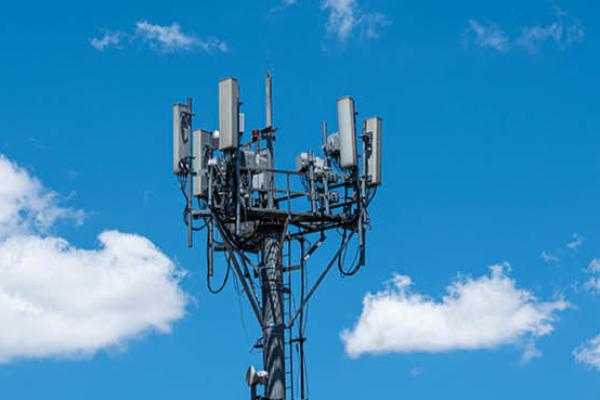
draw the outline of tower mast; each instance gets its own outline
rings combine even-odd
[[[207,283],[211,293],[219,293],[226,285],[227,279],[216,289],[212,283],[215,268],[226,268],[225,280],[232,269],[240,282],[261,330],[261,337],[255,347],[262,349],[263,369],[248,368],[246,376],[253,400],[294,400],[294,345],[298,351],[300,400],[308,399],[304,369],[304,309],[334,265],[344,275],[355,275],[365,263],[366,240],[365,232],[369,222],[367,210],[381,181],[381,118],[370,118],[364,121],[361,134],[357,136],[354,98],[344,97],[338,99],[338,133],[328,134],[325,121],[322,127],[323,144],[321,157],[310,151],[300,153],[297,157],[295,170],[275,168],[274,147],[276,129],[273,125],[272,76],[268,71],[265,81],[265,128],[252,130],[249,138],[244,138],[245,130],[237,79],[230,78],[219,81],[219,130],[192,130],[192,102],[173,105],[174,174],[178,177],[186,202],[184,214],[189,246],[193,245],[193,235],[202,230],[207,230]],[[340,245],[309,289],[305,271],[307,262],[331,234],[341,235]],[[355,247],[357,254],[353,265],[345,266],[345,252],[350,247]],[[293,291],[299,291],[296,304],[291,302]],[[225,263],[218,263],[218,254],[222,254]],[[284,244],[287,249],[287,258],[282,257]],[[256,390],[262,386],[262,396]],[[356,146],[359,138],[363,146]]]

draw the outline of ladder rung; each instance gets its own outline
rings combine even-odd
[[[302,268],[300,264],[296,264],[298,265],[294,265],[287,267],[282,268],[282,271],[285,272],[289,272],[301,269]]]

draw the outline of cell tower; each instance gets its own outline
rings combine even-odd
[[[275,400],[308,399],[304,361],[305,308],[328,273],[336,265],[343,276],[355,275],[365,263],[366,229],[369,224],[367,209],[381,182],[381,149],[382,119],[377,117],[366,119],[362,125],[362,132],[357,136],[355,103],[352,97],[343,97],[337,100],[338,132],[329,135],[325,121],[322,127],[323,146],[320,158],[313,151],[302,152],[296,157],[296,170],[276,169],[274,146],[276,129],[273,124],[272,99],[272,77],[267,73],[265,86],[266,108],[266,126],[246,136],[237,80],[230,78],[219,81],[219,130],[192,130],[192,100],[173,106],[174,171],[186,200],[184,219],[187,229],[188,246],[192,248],[194,231],[206,230],[207,284],[212,294],[223,290],[232,269],[241,284],[263,334],[255,346],[263,351],[263,370],[248,369],[246,376],[252,399]],[[339,235],[340,245],[316,280],[309,285],[306,272],[307,262],[323,243],[328,235]],[[212,282],[216,255],[223,255],[224,281],[215,289]],[[356,244],[356,256],[348,267],[345,256],[351,242]],[[261,396],[257,393],[259,385],[263,387]],[[293,372],[296,364],[299,369],[298,373]]]

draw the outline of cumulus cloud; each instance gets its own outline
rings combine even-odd
[[[560,260],[558,257],[551,253],[545,250],[540,253],[540,257],[546,262],[552,264],[557,264],[561,261]]]
[[[585,239],[581,236],[575,233],[574,235],[573,233],[573,237],[572,241],[568,242],[566,245],[566,247],[572,250],[577,250],[583,244],[584,240]]]
[[[593,273],[600,273],[600,259],[594,257],[588,266],[587,271]]]
[[[0,155],[0,180],[4,183],[0,188],[0,363],[20,358],[66,357],[89,356],[102,349],[121,348],[130,340],[150,331],[165,333],[170,331],[174,322],[183,317],[187,298],[179,286],[182,273],[152,242],[141,236],[113,231],[105,231],[99,235],[99,247],[95,249],[84,249],[74,246],[65,239],[48,234],[48,229],[60,218],[81,218],[81,212],[60,206],[57,194],[48,190],[24,169]]]
[[[272,7],[269,11],[266,17],[270,17],[282,12],[290,7],[291,7],[297,4],[297,0],[281,0],[278,4]]]
[[[328,13],[326,28],[328,34],[336,37],[342,42],[347,40],[355,31],[361,36],[371,39],[379,37],[381,29],[391,24],[391,22],[388,17],[381,13],[375,12],[367,12],[362,9],[356,0],[323,0],[320,8]]]
[[[174,22],[170,25],[166,25],[154,24],[147,21],[137,21],[133,32],[112,32],[107,33],[101,38],[95,38],[90,40],[90,44],[95,48],[99,50],[103,50],[107,47],[120,45],[124,38],[128,38],[128,43],[141,42],[147,45],[153,50],[163,54],[171,53],[179,51],[192,51],[198,49],[211,53],[216,51],[221,52],[226,52],[229,50],[225,41],[215,37],[210,37],[202,38],[190,33],[184,32],[179,24]]]
[[[557,312],[567,308],[568,304],[562,297],[548,302],[539,301],[530,291],[517,288],[515,280],[509,277],[509,264],[490,266],[490,273],[476,279],[470,278],[459,279],[448,286],[446,294],[438,301],[411,290],[412,281],[408,276],[396,275],[385,290],[364,296],[362,313],[353,327],[342,332],[341,337],[347,353],[353,358],[365,354],[425,352],[444,352],[454,350],[491,349],[503,345],[515,345],[524,349],[523,360],[541,355],[535,347],[535,340],[552,332]]]
[[[59,204],[61,200],[58,194],[43,187],[40,181],[32,176],[24,169],[7,159],[4,155],[0,154],[0,201],[0,240],[5,238],[9,235],[22,234],[33,230],[47,232],[58,219],[73,219],[77,224],[81,224],[85,216],[83,211],[63,207]]]
[[[91,45],[97,50],[102,51],[109,47],[117,47],[119,46],[124,35],[120,32],[106,32],[102,37],[89,39]]]
[[[391,24],[390,19],[385,15],[381,13],[377,12],[369,12],[361,15],[358,21],[358,27],[359,27],[361,36],[365,37],[369,39],[375,39],[379,38],[382,28]]]
[[[510,35],[494,23],[489,22],[484,23],[474,19],[469,20],[468,27],[465,32],[466,41],[483,48],[489,48],[497,51],[501,53],[506,53],[510,50],[517,47],[524,48],[531,54],[538,53],[546,43],[553,43],[558,46],[562,51],[576,43],[582,42],[585,37],[585,30],[582,24],[576,19],[572,17],[566,12],[557,8],[554,13],[554,20],[547,24],[539,24],[520,28],[520,34]]]
[[[155,24],[152,24],[146,21],[140,21],[136,23],[136,32],[152,45],[164,51],[171,51],[179,49],[188,50],[192,48],[196,41],[195,37],[183,33],[179,25],[176,22],[169,26],[163,26]]]
[[[587,267],[586,272],[593,275],[584,283],[584,288],[593,293],[600,294],[600,259],[594,258]]]
[[[578,362],[585,364],[593,368],[600,370],[600,335],[599,335],[587,341],[573,351],[573,355]]]
[[[473,19],[469,20],[469,21],[469,26],[465,34],[468,40],[472,41],[477,46],[485,48],[491,48],[499,52],[504,53],[508,51],[510,47],[509,40],[504,31],[499,28],[495,23],[483,23]]]
[[[600,335],[597,335],[579,346],[573,351],[573,355],[578,362],[585,364],[593,368],[600,370]],[[584,284],[584,288],[595,294],[600,294],[600,258],[593,258],[585,271],[593,276],[588,279]]]
[[[140,21],[136,23],[136,35],[138,35],[153,48],[161,52],[168,53],[180,50],[189,51],[195,48],[200,48],[206,52],[211,52],[215,50],[223,52],[228,51],[226,43],[216,38],[202,39],[194,35],[182,32],[180,25],[176,23],[169,25],[164,25],[152,24],[146,21]]]
[[[547,25],[536,25],[522,28],[521,34],[515,43],[525,48],[531,53],[537,53],[543,46],[546,42],[552,42],[558,46],[561,50],[565,49],[576,43],[584,41],[585,31],[583,26],[578,20],[571,17],[564,11],[557,9],[555,12],[555,21]]]

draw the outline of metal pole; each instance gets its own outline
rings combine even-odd
[[[269,71],[267,71],[266,79],[265,84],[266,116],[265,114],[266,120],[266,128],[272,128],[273,124],[272,105],[272,79],[271,75]]]
[[[307,296],[303,300],[297,309],[296,313],[292,317],[288,323],[288,326],[292,326],[294,322],[299,315],[301,313],[308,302],[319,286],[330,270],[341,253],[346,247],[355,233],[353,231],[343,242],[340,247],[334,255],[325,269],[313,285]]]
[[[359,220],[359,236],[360,256],[359,263],[361,266],[365,264],[365,239],[366,231],[365,226],[366,222],[365,219],[366,215],[365,210],[367,206],[366,202],[367,190],[368,166],[368,154],[370,150],[370,144],[371,146],[370,137],[366,129],[366,123],[364,123],[362,133],[363,142],[362,157],[362,176],[359,177],[360,181],[360,197]]]
[[[329,166],[327,148],[327,125],[326,121],[323,121],[322,126],[323,153],[324,154],[325,170],[323,174],[324,196],[325,212],[328,216],[330,213],[329,187],[328,176]]]
[[[207,223],[207,250],[208,276],[212,278],[214,273],[214,249],[213,224],[212,219],[208,219],[206,225]]]
[[[262,328],[263,326],[261,311],[256,299],[255,299],[240,265],[235,255],[234,250],[227,235],[226,231],[219,221],[215,213],[211,212],[212,221],[214,221],[215,225],[218,230],[221,237],[222,237],[224,246],[232,262],[235,271],[242,285],[258,321]]]
[[[283,311],[282,286],[283,288],[282,266],[281,232],[275,228],[270,228],[264,234],[261,249],[261,256],[262,262],[260,273],[262,295],[263,345],[263,358],[264,370],[268,372],[268,376],[263,397],[269,400],[285,400],[285,346],[284,333],[285,325]]]
[[[192,99],[188,97],[186,107],[187,107],[186,122],[188,124],[189,134],[188,138],[189,144],[188,173],[188,187],[187,210],[187,214],[188,236],[187,240],[189,249],[193,246],[193,219],[192,215],[193,207],[193,180],[194,176],[193,165],[193,138],[192,115]]]
[[[288,329],[289,340],[288,344],[289,358],[289,371],[287,371],[287,376],[289,376],[289,386],[290,400],[295,400],[294,385],[294,368],[293,345],[293,330],[291,326]],[[288,269],[293,265],[292,264],[292,239],[287,239],[287,245],[288,243],[287,252],[287,264],[288,270],[287,277],[287,288],[288,292],[287,311],[287,318],[290,319],[292,312],[292,299],[291,295],[292,285],[292,271]],[[284,231],[283,236],[288,232]]]
[[[304,311],[302,308],[300,311],[299,324],[299,334],[300,370],[300,400],[306,400],[305,391],[305,385],[304,352]],[[300,239],[301,255],[300,263],[301,267],[301,291],[300,298],[301,304],[304,300],[305,292],[304,294],[306,277],[305,268],[304,245],[304,238]]]
[[[271,162],[270,168],[274,168],[274,154],[273,137],[274,133],[273,124],[272,92],[272,75],[267,71],[265,83],[265,106],[266,110],[265,115],[266,121],[267,147],[270,154]],[[273,191],[275,186],[274,179],[274,175],[270,173],[269,177],[267,198],[268,208],[274,208],[274,195]]]

